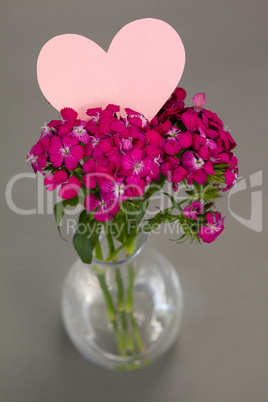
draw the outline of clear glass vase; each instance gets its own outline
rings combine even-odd
[[[85,264],[78,260],[73,265],[64,283],[62,299],[62,314],[65,327],[70,338],[81,354],[87,359],[98,364],[111,369],[128,370],[138,368],[150,363],[165,352],[176,340],[180,326],[183,306],[182,293],[178,276],[174,268],[168,259],[146,243],[147,235],[142,233],[137,238],[133,254],[116,262],[109,262],[93,259],[92,264]]]

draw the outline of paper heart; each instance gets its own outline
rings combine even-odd
[[[185,61],[185,50],[179,35],[170,25],[160,20],[147,18],[130,22],[120,30],[111,43],[107,53],[94,42],[82,36],[74,34],[67,34],[54,37],[45,44],[40,52],[37,63],[37,77],[40,88],[47,100],[58,110],[64,107],[73,107],[78,113],[80,118],[87,119],[86,110],[92,107],[105,107],[110,103],[120,105],[121,110],[128,107],[142,113],[149,119],[153,118],[168,98],[177,85],[183,72]]]

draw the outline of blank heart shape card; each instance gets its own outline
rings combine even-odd
[[[114,37],[107,52],[90,39],[76,34],[59,35],[49,40],[41,49],[37,62],[37,77],[40,88],[48,101],[61,115],[43,126],[40,137],[27,156],[35,173],[42,173],[47,191],[57,190],[57,201],[53,209],[60,236],[70,237],[79,258],[72,267],[63,287],[62,300],[62,314],[67,333],[79,351],[86,359],[111,369],[130,370],[149,364],[166,351],[175,341],[180,330],[183,303],[179,278],[171,262],[157,250],[148,246],[146,240],[149,232],[157,234],[159,225],[165,223],[166,236],[171,237],[176,233],[175,241],[179,244],[184,242],[213,243],[225,229],[225,219],[216,208],[216,199],[234,186],[238,175],[238,161],[233,153],[236,143],[218,115],[205,107],[206,99],[205,93],[196,93],[192,99],[193,105],[185,105],[186,91],[178,85],[185,66],[185,50],[180,36],[168,23],[157,19],[147,18],[128,23]],[[152,212],[147,207],[155,194],[161,200],[160,207]],[[176,197],[180,189],[186,190],[183,197]]]
[[[120,105],[121,109],[130,108],[138,111],[151,120],[167,100],[179,82],[183,72],[185,61],[185,52],[181,39],[175,30],[168,24],[160,20],[147,18],[135,21],[124,26],[115,36],[106,52],[93,41],[80,35],[72,34],[61,35],[53,38],[44,45],[38,57],[37,68],[38,83],[44,95],[58,111],[67,106],[77,110],[79,118],[86,118],[86,109],[96,107],[106,107],[109,103]]]

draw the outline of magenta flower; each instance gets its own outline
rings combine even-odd
[[[81,186],[81,182],[80,181],[77,177],[73,176],[72,176],[68,178],[68,174],[66,171],[60,170],[53,173],[55,174],[50,174],[45,178],[44,183],[47,187],[47,190],[52,191],[59,186],[60,186],[59,192],[58,194],[61,198],[65,199],[69,199],[74,197],[78,195],[80,191]]]
[[[75,125],[76,121],[78,115],[76,111],[71,108],[66,107],[68,108],[65,108],[61,109],[60,113],[61,113],[62,120],[53,120],[47,125],[51,128],[57,129],[58,135],[62,137],[63,137],[71,132],[74,125]]]
[[[76,138],[80,141],[85,144],[88,144],[90,140],[90,136],[85,128],[88,122],[82,121],[81,120],[80,125],[73,127],[73,129],[71,133],[70,132],[70,136]]]
[[[208,137],[213,139],[218,136],[219,132],[219,131],[223,130],[223,122],[218,118],[217,114],[210,111],[206,109],[203,109],[201,113],[202,123],[203,121],[204,126],[203,128],[206,135]]]
[[[34,145],[31,150],[27,155],[27,157],[26,162],[30,161],[32,169],[34,170],[34,173],[38,173],[36,172],[38,171],[44,175],[46,174],[43,172],[41,167],[37,164],[37,160],[39,156],[35,149],[35,145]]]
[[[116,213],[120,210],[120,205],[117,200],[111,200],[105,196],[105,194],[102,195],[102,199],[100,201],[95,195],[91,194],[88,194],[85,198],[84,206],[88,211],[92,211],[98,208],[96,212],[94,212],[94,218],[98,221],[104,222],[108,220],[111,220]]]
[[[26,162],[30,161],[32,167],[35,173],[39,170],[43,175],[42,169],[46,167],[49,150],[50,142],[50,140],[48,136],[41,138],[32,148],[30,152],[28,153]]]
[[[171,127],[169,131],[165,134],[167,134],[166,142],[164,148],[164,149],[167,153],[168,154],[173,156],[177,154],[181,149],[181,146],[179,142],[180,136],[180,130],[175,127]]]
[[[226,150],[231,150],[236,147],[236,143],[232,137],[229,131],[225,129],[226,130],[220,130],[219,135],[219,141],[220,139],[223,146]]]
[[[190,109],[191,110],[188,110],[182,114],[181,119],[186,128],[186,130],[192,133],[198,129],[198,128],[202,123],[201,119]]]
[[[221,218],[221,214],[219,212],[215,212],[214,219],[211,212],[208,212],[206,216],[207,221],[207,225],[201,227],[199,234],[203,241],[209,243],[213,242],[220,234],[223,231],[224,227],[224,221],[225,217]]]
[[[180,161],[178,158],[172,157],[167,157],[164,162],[164,163],[161,164],[160,168],[160,172],[166,176],[168,182],[172,182],[172,176],[175,170],[179,167]]]
[[[96,185],[98,181],[100,182],[104,180],[108,180],[111,176],[109,172],[113,167],[106,158],[102,157],[101,157],[96,160],[90,159],[89,159],[84,162],[82,169],[84,174],[83,177],[83,183],[86,188],[91,189],[95,188]]]
[[[81,182],[80,181],[77,177],[73,176],[71,176],[67,181],[66,183],[62,183],[58,194],[61,198],[65,199],[69,199],[74,197],[78,195],[80,191],[81,186]]]
[[[199,132],[200,134],[193,133],[193,147],[196,151],[197,150],[201,147],[200,146],[206,145],[209,150],[213,150],[217,148],[218,146],[216,142],[212,139],[206,137],[204,130],[203,131],[202,127],[199,127]]]
[[[127,114],[127,119],[132,125],[142,129],[147,128],[149,125],[148,119],[143,115],[129,108],[125,108],[125,110]]]
[[[52,138],[49,152],[50,156],[50,161],[54,167],[60,167],[64,161],[65,167],[69,170],[73,170],[77,168],[78,162],[82,159],[84,155],[84,151],[83,146],[79,145],[79,141],[75,138],[70,137],[66,136],[62,138],[56,137]]]
[[[202,109],[204,105],[206,102],[206,98],[205,93],[196,93],[192,99],[195,106],[195,111],[199,113]]]
[[[197,215],[204,213],[203,212],[203,206],[201,202],[197,201],[195,202],[193,202],[190,206],[186,206],[184,209],[184,213],[187,218],[191,218],[197,220]]]
[[[238,177],[238,170],[237,168],[233,168],[231,169],[227,169],[225,173],[225,182],[227,186],[222,190],[223,192],[228,190],[232,188],[236,183],[236,181]]]
[[[144,154],[142,150],[136,148],[126,155],[123,156],[122,161],[122,166],[127,176],[133,175],[137,175],[141,178],[145,177],[150,174],[150,172],[153,167],[153,161],[148,157],[144,158]]]
[[[41,136],[40,134],[40,139],[44,137],[47,137],[51,139],[55,134],[56,136],[56,129],[52,127],[50,127],[46,124],[42,127]]]
[[[125,193],[128,197],[133,198],[144,195],[145,187],[145,182],[138,176],[129,176],[126,180],[127,185],[126,185],[125,189]]]
[[[182,88],[181,87],[177,87],[173,92],[171,96],[171,99],[178,100],[180,100],[184,101],[187,95],[185,90]]]
[[[44,183],[47,187],[46,186],[47,190],[52,191],[63,183],[66,183],[68,178],[68,174],[67,172],[63,170],[59,170],[52,174],[47,175],[45,179],[44,178]]]
[[[187,152],[184,152],[181,158],[183,167],[183,169],[184,167],[187,171],[192,172],[199,169],[203,169],[202,168],[205,163],[203,159],[195,153],[194,155],[194,153],[190,151],[185,151]]]
[[[126,201],[127,199],[126,193],[125,190],[124,177],[119,177],[121,178],[114,178],[116,179],[111,178],[110,180],[102,180],[99,186],[101,190],[102,194],[105,194],[106,199],[122,201]]]
[[[205,169],[206,173],[214,175],[213,165],[221,163],[229,163],[229,156],[226,152],[222,152],[222,148],[217,146],[216,149],[210,149],[206,146],[202,146],[199,151],[199,154],[206,162],[204,166],[204,171]]]
[[[189,172],[181,166],[178,167],[178,168],[174,170],[172,177],[172,182],[178,183],[184,181],[182,180],[186,179],[189,186],[193,184],[193,181],[195,181],[199,184],[203,184],[205,183],[207,179],[207,175],[204,169],[200,169],[190,172]]]
[[[105,138],[104,135],[97,132],[94,136],[90,136],[90,139],[88,143],[84,148],[85,153],[85,157],[91,157],[91,156],[95,159],[102,157],[105,153],[109,152],[112,148],[112,142],[111,138]]]

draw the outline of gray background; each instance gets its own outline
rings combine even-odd
[[[267,215],[263,216],[264,230],[259,234],[246,227],[233,218],[227,208],[227,197],[220,202],[219,208],[227,215],[225,231],[213,245],[176,245],[162,235],[151,236],[150,242],[169,257],[175,265],[180,276],[185,297],[185,312],[182,331],[178,341],[169,352],[152,366],[130,373],[110,372],[82,360],[68,339],[60,322],[60,300],[62,283],[69,267],[76,257],[72,247],[61,240],[57,233],[53,216],[48,214],[24,216],[14,214],[6,204],[4,193],[8,180],[17,173],[31,171],[30,166],[23,163],[30,146],[37,141],[41,125],[59,114],[48,104],[37,85],[35,69],[38,53],[44,43],[56,34],[75,33],[87,36],[107,50],[111,39],[122,26],[135,19],[147,17],[160,18],[171,24],[179,33],[185,45],[187,57],[185,70],[180,84],[187,89],[189,104],[195,92],[204,91],[207,95],[207,106],[215,110],[230,128],[238,144],[236,153],[239,157],[240,175],[246,179],[247,189],[236,194],[231,199],[231,210],[249,220],[251,212],[251,191],[249,185],[249,175],[263,169],[263,183],[266,179],[267,149],[267,1],[151,0],[126,0],[72,1],[46,0],[10,1],[2,0],[0,29],[1,47],[1,212],[0,337],[0,400],[4,402],[88,401],[219,402],[268,402],[267,374],[268,370],[268,324]],[[37,201],[36,181],[28,179],[17,183],[12,196],[20,208],[35,208]]]

